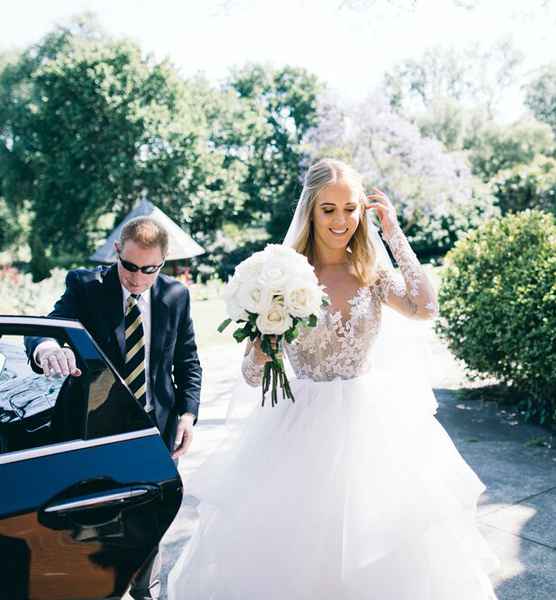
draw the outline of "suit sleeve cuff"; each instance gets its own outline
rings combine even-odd
[[[198,418],[198,404],[196,407],[188,406],[184,407],[183,410],[179,410],[178,413],[178,417],[180,417],[186,414],[189,414],[193,416],[193,422],[194,426],[197,422]]]

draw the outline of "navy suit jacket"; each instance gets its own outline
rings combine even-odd
[[[187,288],[170,277],[159,274],[151,288],[151,332],[149,366],[150,393],[155,412],[157,425],[167,445],[171,450],[174,441],[178,416],[187,412],[194,414],[196,423],[199,407],[202,372],[198,357],[190,311],[190,297]],[[76,319],[81,322],[118,371],[123,374],[125,358],[125,335],[122,291],[116,265],[92,269],[79,269],[68,272],[66,279],[66,289],[49,316]],[[35,348],[45,338],[29,337],[25,341],[26,351],[34,371],[41,372],[32,358]]]

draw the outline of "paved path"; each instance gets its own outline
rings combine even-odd
[[[487,486],[487,491],[481,498],[478,517],[481,530],[503,563],[494,580],[499,600],[556,600],[556,453],[550,436],[541,428],[519,424],[513,413],[499,409],[495,402],[463,401],[458,391],[466,383],[462,370],[429,329],[426,339],[432,355],[431,378],[439,406],[437,417],[450,435],[463,456]],[[196,437],[189,456],[180,462],[180,471],[185,475],[195,469],[223,435],[223,423],[230,392],[238,372],[241,355],[239,347],[223,346],[202,355],[206,383],[203,394],[201,419],[196,429]],[[195,509],[185,503],[163,541],[163,579],[173,564],[195,525]]]

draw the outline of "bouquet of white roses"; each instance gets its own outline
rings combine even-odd
[[[291,248],[280,245],[268,245],[264,251],[255,253],[238,265],[233,276],[226,285],[223,295],[226,305],[228,317],[218,328],[221,333],[232,321],[242,325],[233,334],[236,341],[241,342],[247,338],[253,341],[260,337],[262,350],[272,359],[265,364],[262,382],[263,406],[266,393],[271,386],[272,406],[277,403],[277,388],[279,383],[284,397],[294,400],[284,368],[282,349],[284,340],[290,343],[297,337],[301,326],[315,327],[320,307],[329,303],[327,297],[319,283],[312,267],[305,257]],[[277,344],[272,342],[275,337]]]

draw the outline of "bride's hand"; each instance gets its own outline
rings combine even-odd
[[[377,188],[373,188],[374,193],[367,195],[367,200],[371,200],[366,205],[366,210],[375,209],[380,221],[383,232],[388,235],[398,224],[396,210],[392,203],[386,194]]]

